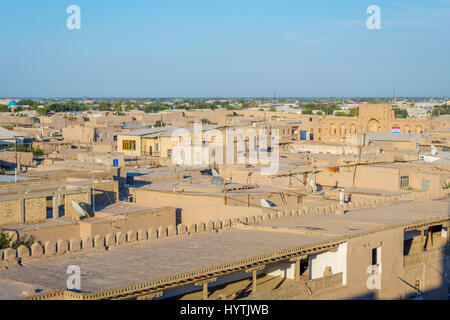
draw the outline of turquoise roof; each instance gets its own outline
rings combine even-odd
[[[13,100],[8,103],[8,107],[15,106],[17,106],[19,104],[15,101]]]

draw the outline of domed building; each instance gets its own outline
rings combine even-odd
[[[18,105],[19,104],[15,101],[13,100],[9,102],[8,105],[9,108],[17,107]]]

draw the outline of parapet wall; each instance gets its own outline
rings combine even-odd
[[[81,252],[85,250],[104,250],[111,247],[126,246],[147,241],[152,241],[164,238],[188,236],[192,234],[206,232],[216,232],[223,229],[229,229],[240,223],[249,225],[256,224],[266,221],[292,216],[298,216],[312,214],[344,214],[346,210],[387,206],[398,200],[425,200],[443,197],[447,197],[450,192],[450,190],[440,190],[438,191],[413,193],[399,196],[393,196],[382,199],[361,201],[347,203],[343,205],[334,205],[319,207],[312,207],[304,206],[300,208],[278,211],[274,208],[266,208],[262,215],[202,222],[188,224],[170,225],[167,227],[163,227],[135,230],[131,230],[127,232],[108,233],[104,236],[98,235],[91,237],[77,238],[73,238],[68,241],[61,239],[54,241],[47,241],[43,244],[39,243],[34,243],[30,249],[22,245],[16,249],[11,248],[0,250],[0,265],[14,264],[20,261],[28,261]]]

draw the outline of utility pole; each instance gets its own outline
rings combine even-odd
[[[92,142],[93,144],[93,140],[91,140],[91,145],[92,163],[92,211],[95,217],[95,160],[93,147]]]
[[[94,163],[94,156],[92,156],[92,199],[93,207],[92,205],[93,211],[94,217],[95,215],[95,173],[94,168],[95,170]]]

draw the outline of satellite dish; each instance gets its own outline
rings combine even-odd
[[[88,213],[77,203],[73,200],[72,199],[72,203],[71,201],[73,207],[80,217],[88,217]]]
[[[265,208],[270,208],[276,206],[270,201],[268,201],[262,198],[261,199],[261,206]]]
[[[222,177],[218,176],[213,176],[213,178],[211,180],[211,184],[216,185],[223,185],[224,183],[224,179]]]
[[[220,176],[218,172],[216,171],[218,170],[212,169],[211,168],[212,175],[217,177]]]
[[[41,137],[38,135],[36,135],[36,137],[38,141],[42,141]]]
[[[297,153],[292,149],[290,149],[290,152],[294,154]]]
[[[435,156],[438,154],[438,151],[436,147],[432,144],[431,145],[431,153],[434,157]]]

